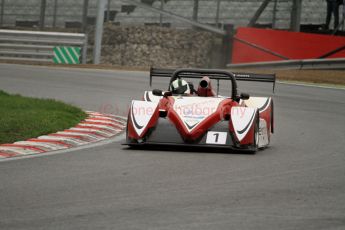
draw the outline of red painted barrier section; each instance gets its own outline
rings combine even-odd
[[[302,59],[316,59],[325,54],[345,45],[345,37],[338,36],[311,34],[307,33],[283,31],[278,30],[250,28],[243,27],[237,29],[236,38],[271,51],[276,54],[283,56],[291,60]],[[234,39],[233,47],[232,60],[232,64],[271,61],[276,61],[287,60],[285,59],[274,55]],[[345,49],[339,52],[326,58],[345,58]]]

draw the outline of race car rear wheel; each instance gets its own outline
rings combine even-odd
[[[254,137],[252,148],[252,152],[255,153],[259,148],[258,149],[259,143],[259,115],[258,115],[255,123],[254,130],[254,135],[253,139]]]
[[[259,145],[259,122],[256,122],[254,129],[254,147],[257,149]]]
[[[130,115],[129,113],[127,117],[126,132],[126,142],[128,145],[131,141],[129,137],[128,136],[128,129],[130,117]]]

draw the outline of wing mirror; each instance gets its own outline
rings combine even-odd
[[[244,100],[248,100],[250,97],[250,95],[246,93],[241,93],[240,95],[240,99]]]
[[[152,89],[152,94],[156,96],[163,96],[165,97],[172,96],[172,92],[170,91],[163,92],[162,90],[158,89],[154,89],[153,91]]]
[[[153,95],[158,96],[163,96],[163,91],[159,89],[153,89],[152,92]]]
[[[172,96],[173,95],[171,91],[167,91],[165,92],[164,92],[163,96],[165,97]]]

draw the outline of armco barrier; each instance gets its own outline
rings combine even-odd
[[[8,30],[0,30],[0,60],[34,61],[41,62],[50,62],[70,64],[76,64],[80,62],[80,56],[81,54],[82,63],[86,64],[87,48],[87,35],[78,33],[69,33],[47,32],[28,31]],[[54,52],[54,49],[60,52]]]
[[[345,58],[335,58],[333,59],[316,59],[294,60],[275,61],[267,62],[244,63],[238,64],[229,64],[228,63],[227,68],[232,69],[248,69],[252,68],[257,69],[317,69],[321,70],[326,69],[345,70]]]

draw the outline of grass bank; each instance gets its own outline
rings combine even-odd
[[[82,120],[86,118],[86,114],[80,109],[52,99],[38,99],[25,97],[18,95],[12,95],[0,90],[0,144],[6,143],[10,143],[21,140],[24,140],[46,134],[52,133],[72,127],[79,123]]]

